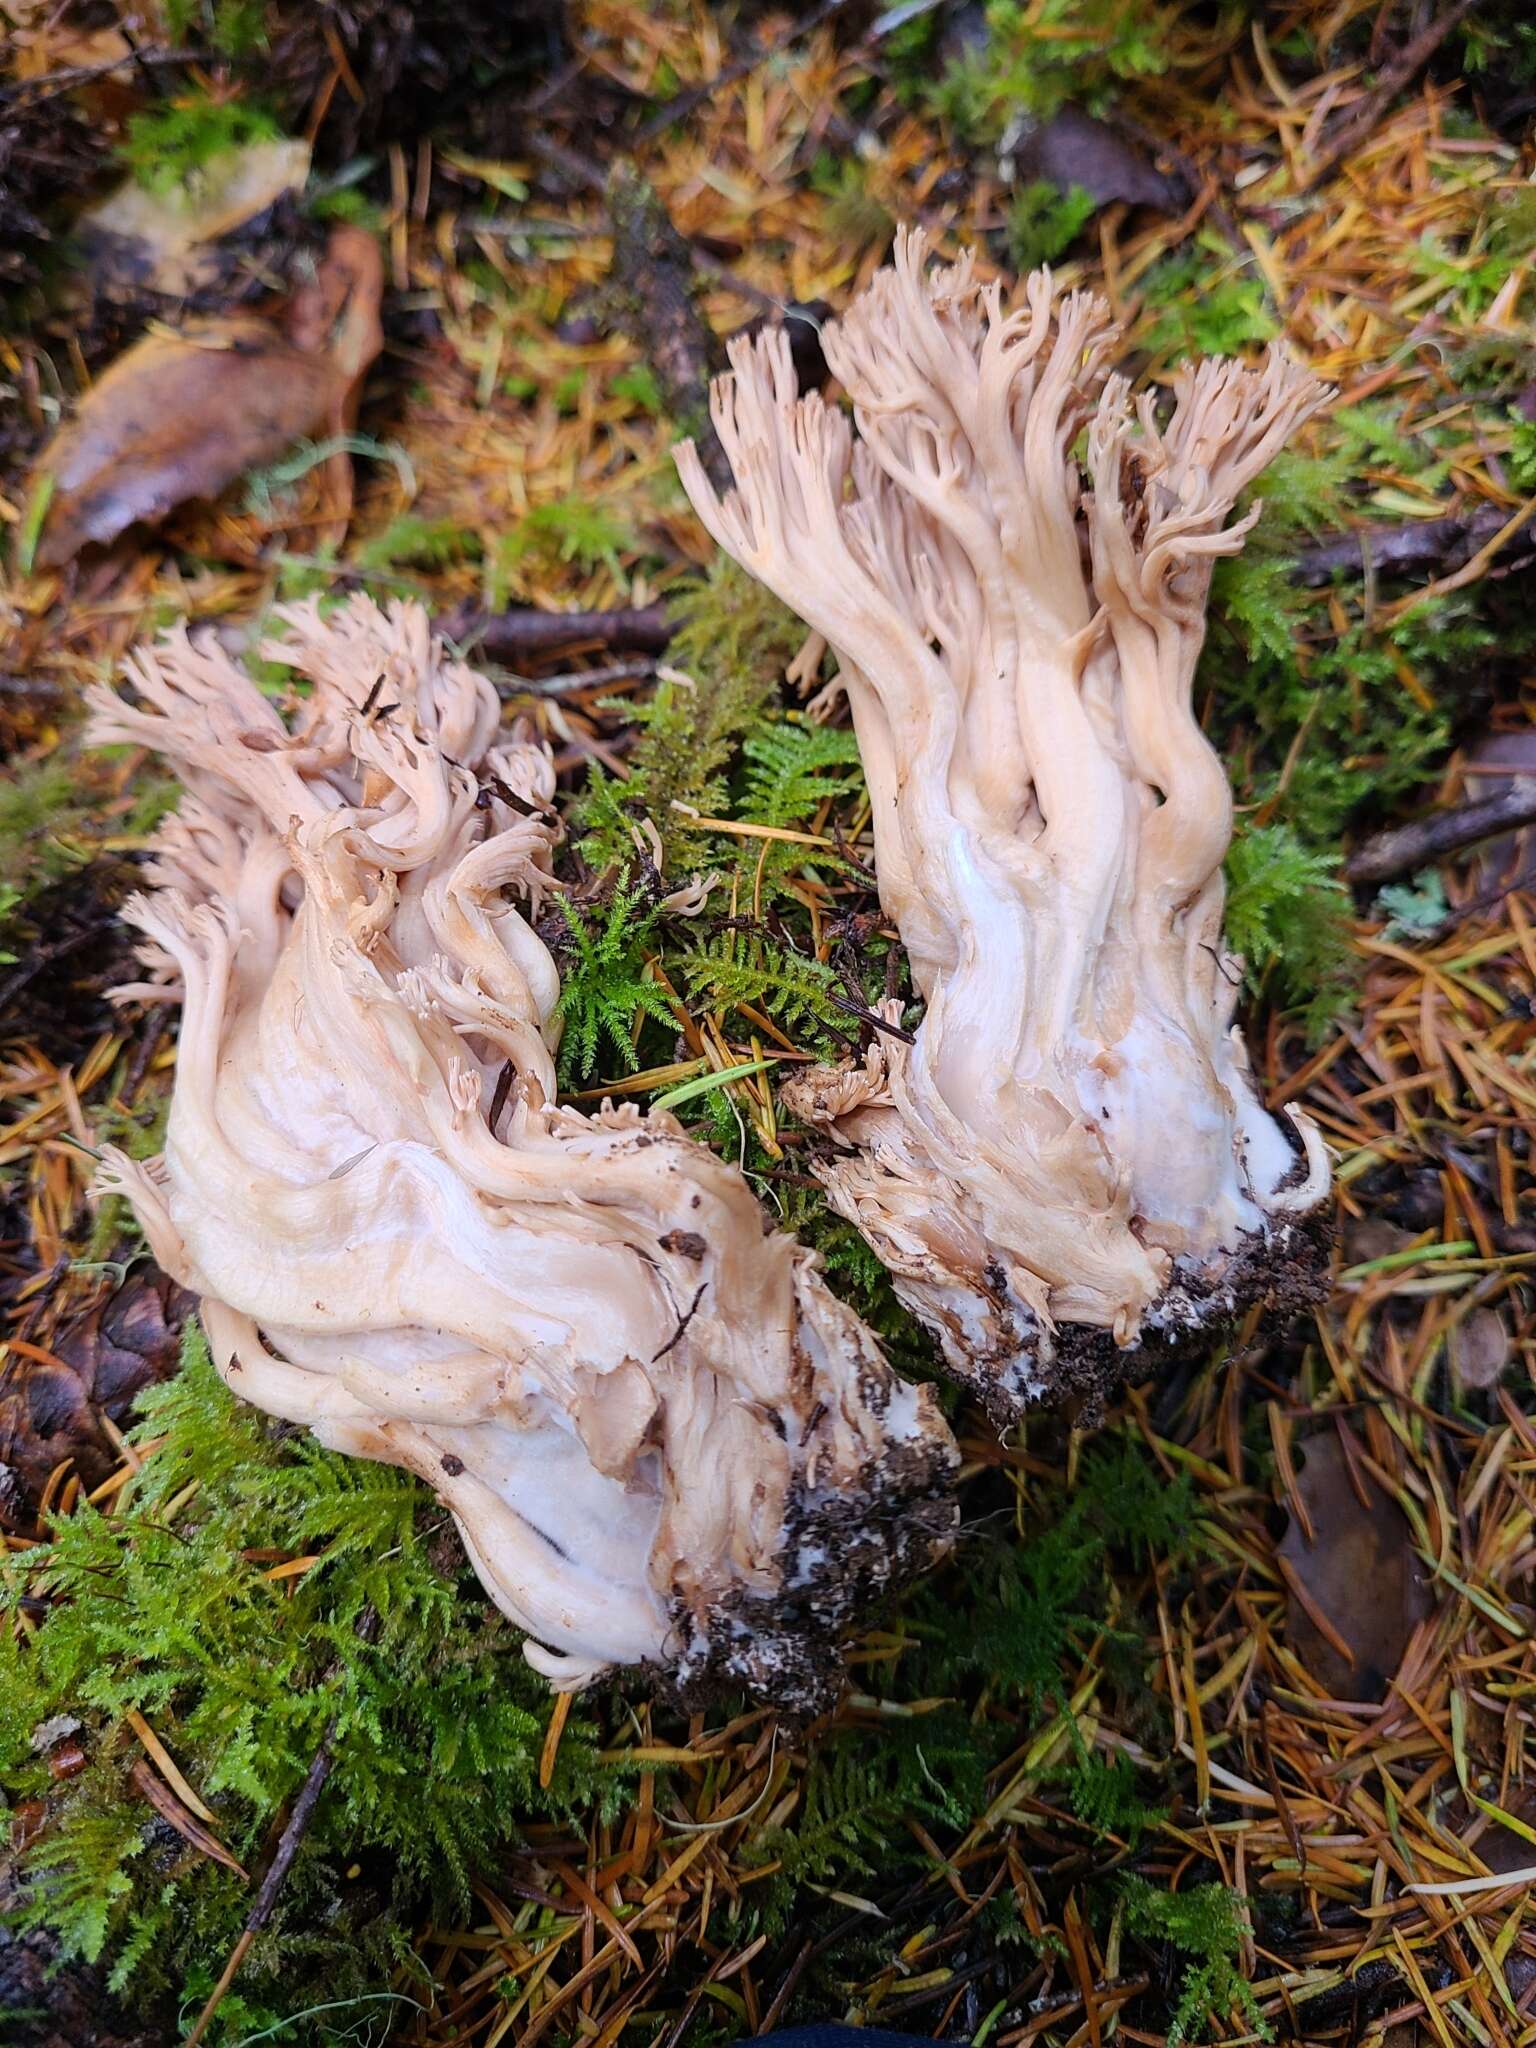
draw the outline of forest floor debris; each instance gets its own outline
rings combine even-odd
[[[1110,294],[1153,381],[1190,350],[1240,351],[1280,334],[1341,396],[1302,453],[1270,476],[1257,544],[1221,583],[1201,690],[1243,807],[1230,925],[1250,964],[1256,1059],[1271,1105],[1302,1104],[1335,1149],[1342,1233],[1335,1296],[1316,1318],[1125,1394],[1096,1438],[1041,1417],[1001,1441],[962,1411],[967,1532],[956,1562],[860,1642],[843,1706],[808,1731],[600,1696],[566,1707],[515,1687],[512,1633],[474,1610],[432,1496],[391,1474],[312,1462],[220,1397],[201,1361],[150,1399],[148,1434],[110,1443],[116,1463],[19,1457],[4,1521],[13,1632],[0,1663],[13,1855],[52,1832],[66,1875],[53,1920],[120,1963],[126,1999],[195,2019],[235,1947],[317,1755],[333,1759],[307,1835],[207,2039],[393,2037],[429,2048],[706,2043],[829,2012],[995,2048],[1214,2037],[1513,2044],[1533,2037],[1536,1804],[1525,1711],[1533,1670],[1536,894],[1516,840],[1344,895],[1338,850],[1480,792],[1461,761],[1524,731],[1532,710],[1529,599],[1536,167],[1510,54],[1465,40],[1478,16],[1423,53],[1392,9],[1401,77],[1367,7],[1301,1],[1222,29],[1147,8],[1160,69],[1115,37],[945,49],[945,9],[890,30],[582,0],[498,135],[489,87],[465,139],[378,127],[363,48],[307,29],[279,41],[272,83],[331,178],[364,146],[377,162],[325,202],[381,238],[386,342],[352,426],[357,489],[345,524],[318,465],[286,464],[90,555],[9,575],[0,646],[4,977],[22,974],[0,1061],[6,1404],[149,1277],[119,1218],[86,1202],[96,1145],[153,1151],[174,1052],[163,1011],[108,1013],[95,956],[29,964],[67,932],[21,868],[23,847],[86,924],[107,864],[133,859],[149,822],[142,762],[78,763],[71,705],[142,634],[181,616],[248,644],[272,600],[321,588],[421,594],[443,615],[593,614],[566,646],[486,642],[502,687],[554,745],[580,859],[565,948],[575,1097],[672,1092],[869,1311],[890,1312],[866,1258],[825,1220],[771,1072],[858,1042],[899,970],[869,883],[867,817],[847,733],[806,722],[779,679],[798,637],[717,578],[643,661],[598,616],[657,616],[709,554],[673,477],[663,380],[638,339],[598,316],[615,255],[601,183],[559,177],[528,140],[635,161],[694,260],[692,300],[716,336],[741,325],[744,297],[844,305],[910,217],[1007,265],[1044,258]],[[12,322],[0,343],[0,519],[21,538],[27,463],[133,327],[120,307],[101,341]],[[1113,104],[1176,211],[1011,182],[1007,111],[1027,88],[1035,115]],[[1314,1578],[1304,1541],[1354,1523],[1391,1627],[1361,1653],[1357,1604]],[[0,108],[0,146],[31,166],[27,208],[82,141],[33,88]],[[43,27],[18,48],[26,77],[105,63],[122,106],[121,56]],[[672,885],[711,868],[722,878],[702,919],[668,922],[647,862]],[[132,1777],[143,1761],[251,1879],[198,1848]],[[416,24],[440,106],[446,6]],[[900,1318],[883,1326],[898,1362],[923,1363]],[[138,1716],[185,1782],[190,1803],[136,1733]],[[1335,1698],[1343,1651],[1375,1671]],[[169,95],[197,84],[147,52]],[[394,1586],[375,1644],[357,1623]],[[447,1665],[412,1660],[433,1630]]]

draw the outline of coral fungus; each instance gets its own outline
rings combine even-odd
[[[927,272],[922,237],[904,235],[894,259],[823,339],[854,416],[798,390],[782,332],[736,343],[712,411],[736,483],[722,501],[687,445],[678,462],[694,504],[719,545],[793,607],[836,653],[868,778],[881,903],[898,924],[926,1010],[913,1047],[882,1038],[862,1066],[797,1076],[785,1099],[835,1141],[820,1169],[834,1206],[864,1231],[910,1306],[938,1332],[949,1366],[1003,1417],[1039,1394],[1099,1387],[1137,1344],[1182,1342],[1255,1300],[1304,1296],[1317,1245],[1307,1223],[1330,1179],[1321,1139],[1299,1115],[1282,1126],[1259,1103],[1233,1012],[1239,976],[1222,950],[1223,860],[1231,835],[1231,791],[1191,706],[1213,558],[1237,550],[1255,513],[1226,525],[1237,499],[1324,396],[1318,384],[1278,353],[1256,371],[1222,360],[1179,372],[1168,419],[1108,368],[1117,336],[1104,302],[1032,274],[1012,310],[968,260]]]
[[[824,1288],[811,1255],[771,1228],[741,1174],[688,1138],[668,1113],[556,1104],[557,971],[531,920],[552,888],[553,773],[548,751],[525,732],[504,733],[491,685],[441,652],[420,609],[355,598],[325,618],[315,604],[290,610],[273,653],[304,679],[290,722],[214,639],[178,632],[126,664],[135,699],[95,692],[96,737],[152,747],[176,764],[188,795],[159,833],[149,890],[129,910],[148,940],[149,988],[183,1004],[177,1074],[164,1157],[144,1167],[111,1154],[101,1181],[129,1195],[160,1265],[199,1294],[211,1349],[232,1389],[333,1447],[414,1469],[450,1506],[487,1590],[529,1636],[527,1657],[560,1688],[578,1687],[612,1666],[658,1666],[683,1696],[734,1683],[797,1709],[817,1706],[835,1682],[837,1640],[876,1595],[927,1560],[951,1529],[953,1446],[927,1392],[895,1379],[865,1327]]]

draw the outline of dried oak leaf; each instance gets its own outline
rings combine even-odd
[[[117,1463],[117,1452],[99,1420],[103,1413],[115,1424],[125,1423],[137,1394],[176,1370],[181,1329],[193,1297],[156,1270],[136,1273],[53,1340],[51,1363],[12,1349],[0,1373],[0,1473],[10,1481],[0,1493],[0,1525],[28,1518],[55,1467],[68,1458],[87,1487],[96,1485]]]
[[[1340,1438],[1331,1433],[1309,1439],[1296,1485],[1312,1531],[1312,1540],[1295,1514],[1276,1550],[1288,1591],[1288,1644],[1333,1699],[1380,1702],[1400,1666],[1414,1628],[1431,1612],[1432,1600],[1407,1519],[1395,1502],[1374,1487],[1363,1466],[1358,1469],[1369,1504],[1362,1501]]]
[[[34,488],[51,493],[35,559],[39,567],[61,567],[88,544],[110,542],[135,522],[154,524],[187,500],[213,498],[245,471],[269,463],[303,435],[346,425],[359,381],[382,344],[378,310],[382,287],[382,263],[374,238],[355,228],[336,229],[315,278],[289,300],[282,321],[253,314],[226,316],[153,332],[127,351],[88,393],[74,417],[45,452]]]

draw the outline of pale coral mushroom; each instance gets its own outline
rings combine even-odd
[[[784,1097],[836,1142],[819,1168],[835,1208],[863,1229],[909,1306],[937,1331],[949,1366],[1004,1417],[1040,1394],[1101,1385],[1138,1345],[1184,1341],[1259,1299],[1307,1293],[1330,1168],[1316,1129],[1292,1112],[1288,1132],[1260,1104],[1233,1013],[1241,973],[1222,948],[1223,862],[1233,827],[1229,782],[1191,707],[1213,559],[1237,550],[1256,512],[1227,525],[1236,500],[1325,394],[1278,352],[1258,370],[1215,361],[1178,373],[1167,423],[1108,366],[1117,335],[1103,301],[1031,275],[1015,308],[965,260],[929,273],[915,233],[823,340],[857,423],[818,395],[800,398],[782,330],[735,344],[711,407],[737,486],[721,501],[689,445],[678,452],[684,484],[715,541],[794,609],[836,654],[868,777],[880,898],[903,938],[926,1011],[912,1047],[882,1037],[861,1068],[798,1075]]]
[[[150,987],[183,1003],[177,1071],[164,1157],[145,1166],[110,1153],[101,1180],[130,1197],[160,1265],[198,1293],[215,1362],[235,1391],[335,1448],[417,1471],[451,1508],[486,1590],[529,1635],[528,1659],[564,1689],[618,1666],[657,1666],[682,1696],[733,1683],[802,1710],[828,1696],[840,1635],[949,1537],[954,1448],[927,1392],[897,1380],[862,1323],[825,1289],[812,1255],[770,1227],[741,1174],[689,1139],[668,1113],[556,1105],[557,969],[530,920],[552,887],[554,773],[546,747],[504,731],[491,685],[441,652],[419,607],[381,609],[360,596],[326,619],[312,604],[285,613],[286,635],[267,649],[310,683],[291,724],[215,641],[178,632],[126,664],[136,701],[95,692],[95,737],[152,747],[177,765],[188,794],[159,834],[150,890],[128,912],[149,940]]]

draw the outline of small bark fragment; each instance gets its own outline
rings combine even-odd
[[[1304,548],[1295,556],[1294,580],[1308,588],[1325,584],[1336,574],[1404,575],[1424,571],[1436,576],[1463,568],[1509,521],[1508,509],[1489,505],[1464,517],[1452,516],[1395,525],[1367,523],[1345,535]],[[1528,526],[1514,534],[1498,558],[1497,573],[1506,573],[1536,558],[1536,533]]]
[[[1536,822],[1536,778],[1521,778],[1497,795],[1472,800],[1373,836],[1355,851],[1345,864],[1344,874],[1351,883],[1377,885],[1415,871],[1452,852]]]
[[[652,186],[630,165],[619,165],[608,179],[607,200],[614,238],[609,293],[613,317],[644,354],[656,376],[666,410],[681,432],[698,441],[706,470],[723,484],[730,474],[709,421],[709,380],[718,363],[718,346],[694,299],[694,256]]]

